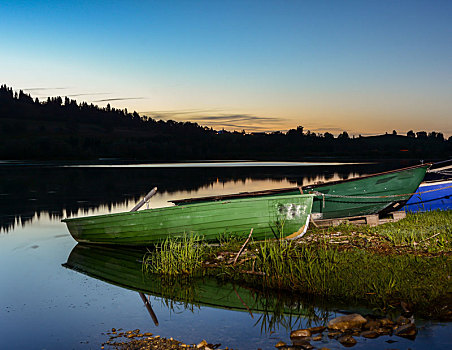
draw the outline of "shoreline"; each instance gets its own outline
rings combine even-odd
[[[279,338],[268,339],[270,347],[282,350],[299,349],[309,350],[319,348],[326,350],[331,347],[335,348],[339,345],[346,347],[351,347],[357,344],[366,342],[368,346],[373,344],[367,343],[385,336],[385,343],[391,344],[399,342],[403,338],[414,341],[422,327],[416,325],[414,318],[406,313],[406,317],[401,315],[395,320],[385,317],[377,317],[373,315],[363,315],[356,313],[350,313],[330,319],[325,325],[289,330],[289,340],[284,341]],[[198,343],[187,344],[171,337],[167,338],[151,333],[140,333],[139,328],[129,332],[113,328],[110,332],[102,333],[110,337],[107,341],[101,344],[101,349],[131,350],[154,350],[173,349],[178,350],[189,349],[212,350],[234,350],[219,343],[209,343],[204,339]]]
[[[226,239],[215,245],[207,245],[199,238],[187,237],[185,241],[171,241],[147,252],[141,251],[126,254],[115,248],[76,246],[68,262],[90,276],[140,292],[162,298],[165,302],[228,309],[263,315],[275,328],[291,313],[309,321],[313,315],[309,311],[318,308],[324,310],[323,319],[314,318],[314,325],[325,329],[320,333],[291,339],[292,344],[285,339],[297,329],[286,328],[264,348],[276,347],[283,350],[295,347],[300,348],[350,346],[355,342],[373,342],[373,338],[389,343],[400,341],[396,336],[414,339],[425,321],[452,322],[452,298],[450,277],[452,273],[452,211],[411,214],[399,221],[374,227],[345,224],[326,228],[311,227],[306,236],[296,242],[278,241],[252,241],[244,245],[244,239]],[[224,345],[200,341],[196,344],[189,344],[173,339],[135,331],[113,330],[105,334],[111,338],[101,346],[105,348],[123,349],[229,349]],[[339,332],[325,328],[335,314],[347,315],[357,312],[366,319],[361,328]],[[266,334],[272,334],[272,327],[263,329]],[[301,295],[309,296],[306,300],[300,299]],[[186,255],[179,254],[183,247]],[[152,269],[160,269],[158,273]]]
[[[304,237],[294,242],[280,241],[265,241],[243,244],[243,240],[227,240],[213,247],[199,241],[167,242],[148,255],[144,263],[148,273],[162,275],[169,280],[181,277],[188,280],[206,277],[216,277],[223,281],[251,287],[263,291],[283,291],[323,298],[358,302],[383,311],[400,307],[401,303],[409,304],[417,315],[431,319],[452,320],[452,211],[409,214],[406,218],[394,223],[388,223],[375,227],[346,224],[325,228],[310,228]],[[177,254],[188,246],[192,251],[182,257]]]

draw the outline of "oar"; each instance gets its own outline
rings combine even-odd
[[[149,201],[150,198],[154,196],[157,191],[157,187],[154,187],[137,205],[129,211],[132,212],[136,211],[140,208],[148,201]]]
[[[158,326],[159,323],[157,318],[152,308],[150,303],[142,292],[138,292],[147,309],[155,325]],[[154,187],[134,208],[129,211],[132,212],[136,211],[144,205],[150,198],[154,196],[157,191],[157,187]]]

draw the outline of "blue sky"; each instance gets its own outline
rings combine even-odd
[[[117,108],[127,108],[157,118],[194,121],[220,129],[256,131],[261,130],[285,130],[301,125],[313,131],[338,133],[345,130],[352,134],[375,134],[396,129],[400,134],[410,130],[436,130],[452,136],[452,1],[158,1],[0,1],[0,79],[2,83],[41,98],[60,95],[104,106],[108,103]]]

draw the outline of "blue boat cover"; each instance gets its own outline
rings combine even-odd
[[[452,180],[445,181],[433,182],[431,183],[425,182],[421,184],[416,192],[402,209],[407,212],[420,212],[436,210],[452,210]]]

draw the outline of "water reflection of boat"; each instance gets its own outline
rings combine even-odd
[[[377,214],[398,210],[404,205],[419,186],[431,164],[422,164],[410,167],[348,179],[301,187],[302,193],[312,193],[316,195],[312,208],[313,217],[320,219],[325,219]],[[244,198],[269,195],[294,195],[299,193],[300,188],[286,188],[273,190],[254,192],[246,192],[233,195],[207,197],[172,201],[177,205],[184,205],[236,198]]]
[[[63,220],[67,225],[71,234],[77,242],[125,245],[146,245],[162,241],[168,237],[181,237],[187,234],[195,233],[208,241],[217,240],[223,235],[242,235],[246,237],[252,228],[254,239],[260,239],[280,237],[287,238],[297,238],[303,235],[306,231],[309,221],[313,199],[313,195],[303,195],[299,191],[297,195],[283,196],[268,196],[209,202],[183,206],[176,206],[121,213],[67,219]]]
[[[276,322],[288,322],[287,316],[292,316],[291,322],[304,316],[319,322],[328,318],[329,313],[314,306],[311,302],[303,303],[293,295],[273,294],[264,293],[251,288],[221,281],[215,278],[207,277],[182,281],[177,279],[168,280],[158,275],[147,274],[143,270],[142,260],[146,251],[140,250],[78,244],[71,252],[67,261],[63,266],[92,277],[126,289],[163,298],[164,302],[169,305],[177,303],[189,308],[203,306],[248,312],[252,316],[257,313],[261,315],[260,322],[266,322],[263,326],[267,327]],[[293,324],[287,326],[292,328]]]

